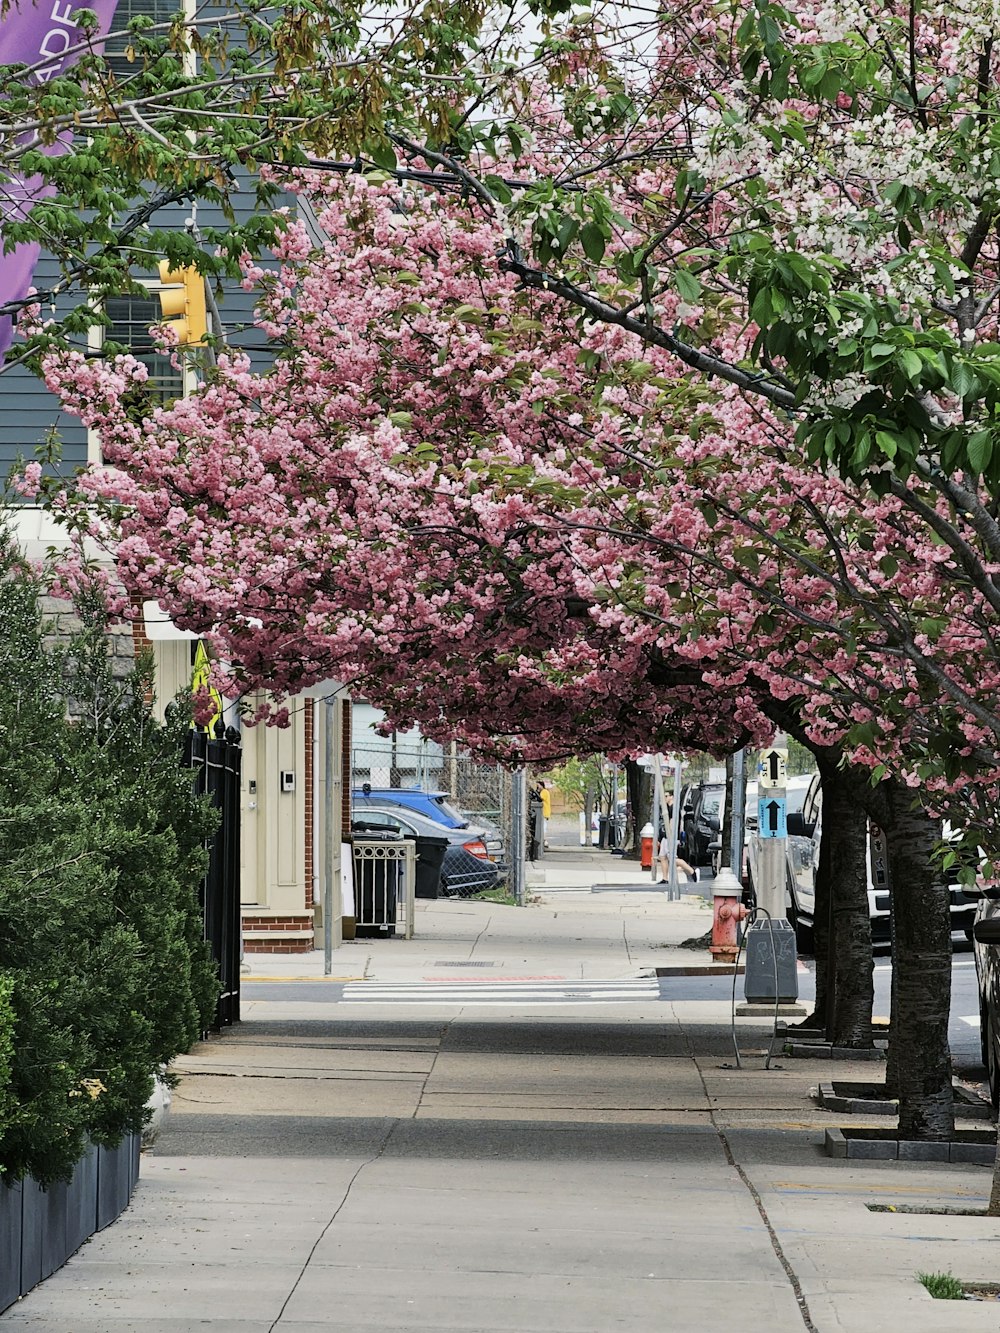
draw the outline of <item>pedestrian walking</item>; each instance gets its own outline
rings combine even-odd
[[[538,794],[542,810],[543,832],[543,848],[548,849],[547,833],[548,823],[551,817],[551,794],[546,781],[542,780],[538,784]]]
[[[670,875],[671,836],[673,827],[673,794],[669,791],[664,792],[667,815],[667,828],[661,822],[659,831],[658,848],[658,857],[662,880],[668,880]],[[683,871],[693,883],[697,881],[697,872],[680,854],[680,849],[678,845],[675,861],[678,871]]]
[[[530,789],[528,794],[527,825],[527,848],[529,861],[534,862],[538,857],[543,848],[542,828],[543,824],[543,804],[540,790],[537,786]]]

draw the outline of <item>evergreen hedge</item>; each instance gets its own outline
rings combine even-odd
[[[0,1180],[30,1175],[43,1184],[68,1177],[90,1141],[112,1146],[127,1132],[142,1128],[156,1071],[188,1048],[211,1023],[219,985],[205,942],[196,891],[206,865],[205,842],[216,816],[192,790],[190,773],[179,767],[185,720],[156,724],[149,709],[149,663],[120,678],[111,657],[101,598],[81,592],[76,609],[79,627],[68,641],[47,636],[40,609],[37,576],[19,558],[11,539],[0,535],[0,877]]]

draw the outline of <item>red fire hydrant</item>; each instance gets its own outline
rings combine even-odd
[[[738,926],[748,915],[747,909],[741,901],[741,887],[731,869],[723,867],[716,876],[713,887],[713,911],[712,942],[709,950],[715,962],[734,963],[739,949]]]
[[[647,823],[640,832],[640,847],[641,857],[640,864],[642,869],[652,869],[654,854],[654,830],[651,823]]]

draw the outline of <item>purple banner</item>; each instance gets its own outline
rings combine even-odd
[[[78,26],[76,15],[83,8],[89,9],[97,16],[98,28],[90,34],[91,39],[109,32],[118,0],[13,0],[0,23],[0,66],[20,64],[29,66],[28,81],[35,84],[44,83],[64,73],[78,58],[87,35]],[[24,298],[29,290],[40,249],[38,244],[24,244],[5,254],[0,254],[0,306]],[[15,176],[6,182],[0,182],[0,239],[5,222],[25,219],[36,201],[54,193],[53,187],[45,185],[39,175],[28,178]],[[11,343],[14,324],[13,317],[0,315],[0,366]],[[42,150],[51,156],[68,150],[72,137],[68,135]],[[31,146],[30,138],[20,145],[26,149]]]

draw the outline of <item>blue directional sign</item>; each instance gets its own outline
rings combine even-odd
[[[779,798],[770,796],[765,793],[761,793],[758,803],[758,830],[760,838],[787,838],[786,801],[783,795]]]

